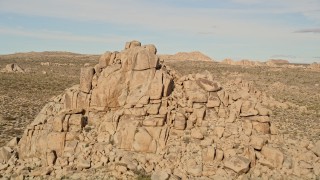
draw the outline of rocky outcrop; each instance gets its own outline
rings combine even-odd
[[[159,55],[160,59],[165,61],[166,60],[186,60],[203,61],[213,61],[210,57],[198,51],[193,51],[195,52],[179,52],[173,55]]]
[[[201,74],[192,74],[181,77],[168,67],[159,63],[159,59],[156,55],[157,50],[154,45],[147,45],[143,46],[137,41],[127,42],[124,50],[120,52],[107,52],[101,56],[97,65],[93,67],[85,67],[81,69],[80,78],[80,84],[67,89],[65,93],[51,99],[27,128],[20,140],[16,138],[0,149],[0,175],[7,177],[27,177],[32,178],[38,176],[60,178],[71,172],[87,169],[94,169],[103,168],[113,172],[112,175],[122,179],[134,176],[134,172],[143,172],[151,175],[151,179],[197,179],[201,177],[210,179],[237,178],[250,178],[254,179],[269,177],[278,178],[290,176],[305,178],[313,178],[319,176],[319,142],[314,145],[310,142],[303,143],[304,149],[299,148],[289,151],[278,148],[277,142],[281,142],[281,136],[278,136],[275,126],[271,124],[271,112],[267,107],[271,105],[273,101],[264,93],[255,89],[253,84],[237,79],[231,81],[223,86],[208,72]],[[290,152],[303,152],[298,155]]]
[[[7,64],[6,67],[1,70],[1,72],[12,73],[23,73],[25,72],[18,64],[14,63],[10,64]]]

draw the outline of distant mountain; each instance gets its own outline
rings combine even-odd
[[[268,62],[276,64],[287,64],[291,63],[287,60],[281,59],[271,59],[266,62]]]
[[[41,56],[93,56],[89,54],[83,54],[70,52],[64,51],[50,51],[36,52],[32,51],[30,52],[20,52],[11,54],[7,54],[1,55],[0,56],[13,56],[24,57]]]
[[[195,52],[179,52],[173,55],[159,55],[160,59],[165,60],[187,60],[204,61],[213,61],[210,57],[198,51],[193,51]]]

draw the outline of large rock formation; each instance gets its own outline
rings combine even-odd
[[[179,77],[175,72],[159,62],[154,45],[141,46],[141,42],[133,41],[127,43],[124,50],[120,52],[107,52],[101,56],[99,63],[94,67],[86,67],[81,69],[79,85],[67,89],[65,93],[53,98],[45,106],[34,120],[26,129],[21,139],[16,138],[0,149],[0,175],[7,177],[32,177],[50,175],[54,178],[65,176],[72,172],[90,168],[103,168],[113,172],[112,175],[122,179],[134,176],[134,172],[144,172],[151,175],[152,179],[197,179],[201,177],[209,179],[238,178],[263,178],[271,176],[275,178],[291,176],[313,178],[319,175],[319,143],[313,146],[308,143],[304,143],[303,156],[293,157],[288,155],[275,144],[279,140],[275,126],[271,124],[270,115],[271,111],[267,108],[273,101],[264,93],[255,89],[252,83],[245,82],[240,79],[233,80],[222,88],[210,73],[195,74]]]

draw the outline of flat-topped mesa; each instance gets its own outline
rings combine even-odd
[[[180,77],[164,65],[159,64],[159,60],[156,54],[156,47],[152,45],[141,46],[140,41],[127,42],[124,50],[120,52],[106,52],[100,57],[99,62],[95,67],[82,68],[80,75],[80,84],[67,89],[65,93],[51,99],[26,129],[20,141],[13,139],[7,146],[0,149],[0,169],[0,174],[9,174],[30,166],[32,176],[36,176],[37,168],[33,170],[34,164],[38,164],[38,169],[43,170],[40,174],[62,174],[71,169],[96,168],[103,166],[108,169],[123,169],[122,176],[129,172],[144,171],[156,179],[158,176],[194,179],[202,175],[215,180],[221,177],[237,177],[255,167],[259,168],[266,166],[272,170],[263,170],[274,174],[273,169],[280,170],[284,163],[284,153],[272,146],[270,135],[275,135],[277,131],[274,126],[270,124],[270,115],[271,111],[263,106],[272,104],[265,94],[254,89],[253,85],[238,79],[232,81],[223,88],[208,71],[201,74],[192,74]],[[312,150],[319,156],[319,145]],[[316,156],[313,152],[309,151],[311,157]],[[122,168],[114,168],[121,165]],[[126,178],[125,175],[118,178]]]

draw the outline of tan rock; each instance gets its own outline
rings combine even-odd
[[[223,127],[215,127],[214,130],[215,134],[220,138],[222,137],[225,130],[225,128]]]
[[[208,146],[207,148],[203,149],[203,155],[202,153],[203,157],[202,158],[204,162],[213,162],[214,158],[215,158],[216,150],[214,146]]]
[[[161,104],[159,103],[155,103],[157,104],[150,104],[148,108],[147,113],[150,114],[154,115],[159,113],[159,111]]]
[[[246,147],[244,151],[244,155],[250,160],[250,167],[254,167],[256,164],[256,154],[254,148],[253,148],[249,146],[247,147]]]
[[[193,81],[185,81],[184,84],[184,86],[186,93],[187,96],[191,102],[203,103],[207,102],[208,98],[208,96],[207,91],[206,91],[201,88]]]
[[[104,68],[109,65],[110,60],[111,56],[112,53],[108,51],[106,52],[100,57],[99,62],[99,66],[102,68]]]
[[[159,99],[162,97],[163,91],[163,87],[164,89],[162,81],[163,77],[162,76],[162,72],[160,71],[156,71],[154,78],[151,83],[150,87],[149,92],[150,99]]]
[[[165,97],[169,96],[172,92],[174,88],[174,83],[172,79],[168,74],[164,74],[163,77],[163,86],[164,84],[163,92],[163,96]]]
[[[16,137],[12,138],[6,145],[8,147],[13,148],[17,146],[19,141],[20,140]],[[1,122],[1,118],[0,116],[0,120]]]
[[[198,177],[196,176],[201,176],[202,174],[202,164],[197,164],[197,162],[193,159],[189,159],[189,161],[188,159],[186,163],[187,167],[187,171],[189,174]]]
[[[270,120],[269,116],[248,116],[250,117],[246,117],[242,118],[244,119],[252,121],[256,121],[258,122],[265,123],[270,122]]]
[[[111,134],[110,136],[109,132],[100,132],[97,137],[97,141],[100,142],[104,142],[109,143],[111,138]]]
[[[209,94],[208,101],[206,105],[208,108],[217,107],[219,107],[221,102],[219,98],[219,97],[216,92],[210,92]]]
[[[224,154],[223,150],[219,149],[216,149],[216,151],[215,160],[219,162],[223,160],[224,156]]]
[[[252,127],[253,129],[252,124],[253,123],[249,120],[246,120],[242,121],[242,126],[243,130],[246,135],[250,136],[252,132]]]
[[[196,81],[197,84],[203,89],[209,92],[215,92],[220,90],[221,89],[221,85],[217,82],[211,81],[207,79],[202,78],[198,78]]]
[[[191,129],[191,137],[195,138],[196,139],[203,139],[204,137],[200,130],[201,129],[195,128],[193,129]]]
[[[65,114],[61,114],[55,117],[54,118],[52,127],[53,129],[53,131],[60,132],[64,131],[63,130],[63,122],[65,118]],[[65,129],[66,131],[68,130],[66,129]]]
[[[8,162],[8,161],[11,157],[11,153],[10,148],[2,147],[0,149],[0,162],[4,162],[4,163]]]
[[[152,116],[149,116],[145,118],[147,119],[143,120],[143,125],[146,126],[150,126],[154,127],[159,126],[163,126],[166,118],[166,116],[162,115],[156,115]]]
[[[261,116],[269,116],[271,114],[271,110],[268,109],[264,107],[259,103],[255,106],[255,109],[259,112],[257,113]]]
[[[139,121],[135,120],[133,117],[129,116],[122,116],[120,120],[118,125],[117,130],[114,136],[114,140],[117,147],[122,148],[120,149],[130,150],[132,149],[132,145],[134,140],[136,130],[138,125],[139,125]]]
[[[47,138],[49,142],[48,143],[48,150],[54,150],[52,151],[56,152],[57,156],[61,156],[63,152],[65,143],[65,139],[66,135],[64,132],[52,132],[48,134]]]
[[[140,47],[141,46],[141,42],[134,40],[133,41],[127,42],[125,45],[125,49],[133,48],[136,47]]]
[[[262,148],[261,153],[266,159],[267,160],[272,163],[273,167],[282,167],[283,161],[284,161],[284,157],[283,153],[279,150],[271,147],[266,146],[262,146],[264,147]]]
[[[151,176],[151,180],[168,180],[169,178],[168,172],[167,174],[165,171],[158,171],[154,172]]]
[[[177,112],[174,120],[174,128],[178,130],[184,130],[186,127],[186,118],[184,114]]]
[[[52,151],[47,152],[46,157],[47,155],[47,165],[49,166],[53,166],[55,164],[57,157],[55,151],[51,150]]]
[[[250,143],[250,144],[253,148],[257,150],[261,150],[264,145],[266,142],[264,138],[256,136],[251,136]]]
[[[151,144],[152,140],[152,138],[148,132],[143,128],[139,128],[137,133],[135,134],[134,139],[133,145],[132,145],[134,150],[138,152],[149,152],[149,148]]]
[[[249,170],[250,160],[245,157],[239,156],[234,156],[230,158],[225,161],[224,164],[225,167],[230,169],[234,171],[239,174],[245,173]]]
[[[149,51],[149,52],[153,54],[157,54],[157,49],[155,45],[151,44],[143,46],[143,47]]]
[[[84,67],[86,68],[81,68],[80,79],[80,89],[82,92],[89,93],[90,89],[91,91],[92,84],[92,80],[94,73],[94,69],[89,67]]]
[[[320,176],[320,162],[317,163],[316,162],[313,166],[313,169],[314,173],[316,176]]]
[[[91,161],[90,160],[80,159],[78,163],[77,164],[78,167],[82,168],[87,169],[91,167]]]
[[[270,127],[269,123],[265,123],[257,122],[253,121],[252,124],[253,129],[259,134],[269,134],[270,132]]]
[[[77,132],[81,131],[84,126],[85,126],[86,122],[86,121],[82,114],[73,114],[69,117],[68,121],[69,125],[69,131],[72,131]]]

